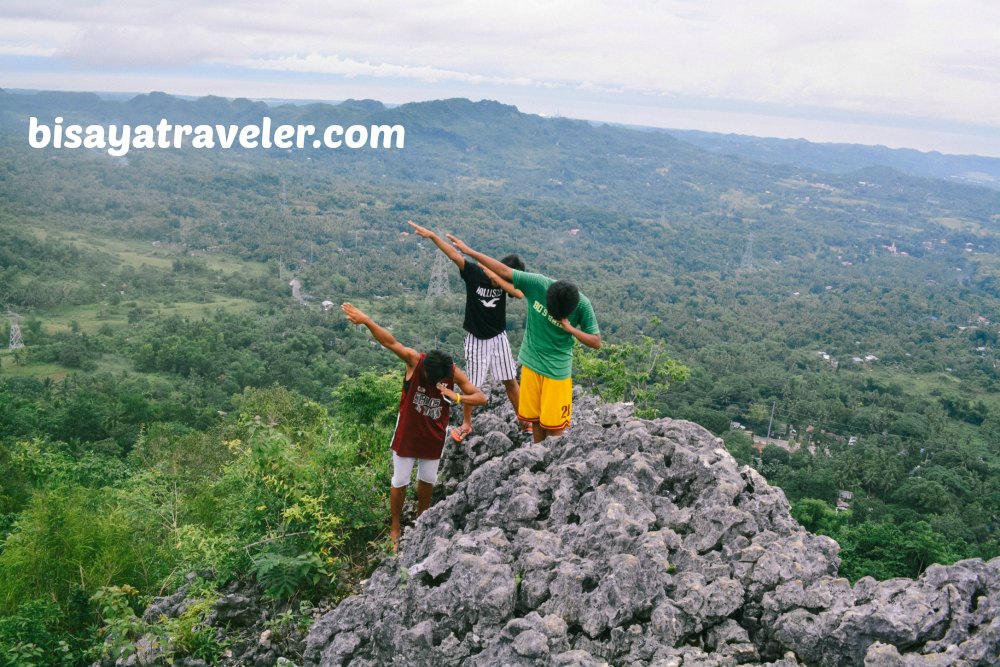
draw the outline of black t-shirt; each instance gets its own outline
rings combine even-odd
[[[466,259],[464,268],[460,274],[466,285],[466,304],[463,328],[477,338],[484,339],[495,337],[505,330],[506,320],[506,294],[501,288],[494,286],[477,262]]]

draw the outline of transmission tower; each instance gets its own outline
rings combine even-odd
[[[446,297],[450,295],[450,285],[448,277],[449,260],[443,253],[435,252],[435,261],[432,270],[427,295],[428,300],[440,297]]]
[[[741,269],[753,270],[753,234],[748,234],[747,241],[743,256],[740,265]]]
[[[10,333],[9,350],[15,350],[20,349],[25,347],[22,338],[18,322],[19,322],[19,316],[12,312],[7,312],[10,322]]]

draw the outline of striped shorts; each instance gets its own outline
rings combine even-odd
[[[517,369],[506,332],[500,334],[490,339],[479,339],[471,334],[467,334],[464,347],[466,363],[465,371],[472,383],[478,387],[482,387],[486,380],[488,374],[492,374],[493,378],[498,381],[517,379]]]

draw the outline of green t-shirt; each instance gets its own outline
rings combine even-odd
[[[527,305],[527,319],[525,332],[517,361],[543,376],[558,380],[569,378],[572,373],[572,351],[576,339],[562,328],[558,322],[549,316],[546,306],[546,291],[555,280],[539,274],[514,270],[512,282],[515,287],[523,292]],[[589,334],[599,334],[598,324],[590,300],[580,292],[580,301],[568,318],[570,324]]]

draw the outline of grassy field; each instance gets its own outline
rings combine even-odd
[[[145,266],[167,269],[171,269],[174,259],[181,257],[196,257],[204,261],[209,269],[227,274],[266,275],[269,269],[265,263],[248,261],[232,256],[195,250],[186,251],[182,248],[171,244],[157,244],[147,241],[118,239],[104,236],[96,232],[85,233],[60,229],[56,230],[37,226],[30,229],[31,233],[40,239],[58,241],[71,244],[83,251],[102,252],[114,256],[124,265],[138,269]]]
[[[255,303],[249,300],[233,297],[212,296],[209,301],[163,302],[147,299],[135,299],[121,302],[117,305],[103,304],[91,304],[48,309],[38,309],[31,314],[33,318],[41,320],[45,331],[50,334],[71,332],[75,321],[78,331],[85,333],[95,333],[105,326],[116,328],[128,325],[128,313],[139,307],[146,315],[161,316],[179,315],[184,317],[197,318],[208,317],[220,309],[232,312],[242,312],[253,308]]]
[[[240,312],[252,309],[256,304],[251,300],[229,297],[217,297],[208,302],[178,302],[164,303],[135,301],[124,302],[116,306],[95,304],[34,311],[31,317],[40,321],[46,334],[69,334],[75,327],[78,332],[86,334],[96,334],[104,327],[115,329],[129,326],[128,313],[140,307],[147,316],[165,316],[178,315],[192,319],[209,318],[217,311]],[[79,371],[66,368],[54,363],[32,362],[31,346],[27,345],[21,356],[21,363],[16,363],[14,352],[6,348],[4,340],[4,349],[0,349],[0,376],[61,379],[70,373]],[[114,356],[104,355],[97,363],[97,369],[93,372],[107,372],[132,371],[131,364],[124,359]]]
[[[23,365],[15,364],[13,352],[4,349],[0,353],[0,378],[16,377],[41,379],[50,378],[56,381],[61,380],[73,371],[53,363],[41,363],[31,364],[30,359],[30,351],[27,356],[27,363]]]
[[[889,369],[881,369],[871,371],[879,380],[900,386],[907,394],[931,398],[945,390],[957,391],[968,398],[981,401],[992,409],[1000,409],[1000,393],[995,393],[980,391],[968,391],[966,383],[956,376],[946,372],[920,373],[908,373],[894,372]]]
[[[21,328],[25,333],[30,322],[40,323],[43,331],[50,336],[75,332],[94,335],[107,328],[116,329],[129,326],[130,319],[174,315],[196,319],[210,317],[220,309],[235,313],[251,309],[257,304],[247,299],[217,295],[211,292],[212,286],[207,284],[203,296],[194,300],[176,301],[165,300],[161,297],[148,297],[140,291],[117,293],[115,287],[107,286],[98,303],[35,309],[29,312],[21,312]],[[32,227],[29,232],[41,239],[71,244],[88,254],[100,253],[114,262],[140,270],[147,269],[172,270],[175,259],[197,257],[208,269],[228,275],[267,275],[268,265],[219,254],[190,253],[179,247],[104,237],[98,233],[62,230],[43,227]],[[18,356],[19,364],[3,340],[0,355],[0,374],[5,376],[61,379],[73,371],[55,363],[32,362],[30,336],[26,334],[27,352]],[[106,355],[98,363],[97,372],[130,370],[130,365],[123,359]],[[188,292],[188,299],[202,287],[195,282]],[[189,279],[180,275],[177,280],[180,284]]]

